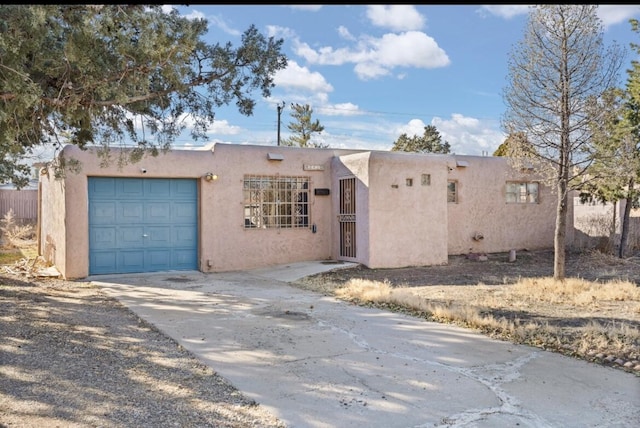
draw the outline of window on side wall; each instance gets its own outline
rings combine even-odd
[[[458,201],[458,184],[457,180],[449,180],[447,184],[447,202],[450,203],[457,203]]]
[[[244,204],[244,228],[304,228],[309,227],[309,188],[310,181],[309,177],[278,176],[245,176],[243,182]]]
[[[506,203],[519,203],[526,204],[528,203],[535,204],[539,202],[539,182],[506,182]]]

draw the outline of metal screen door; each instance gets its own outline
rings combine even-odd
[[[338,217],[340,233],[340,257],[355,258],[356,254],[356,186],[355,178],[348,178],[344,179],[340,179],[340,204]]]

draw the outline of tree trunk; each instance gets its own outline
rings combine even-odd
[[[567,207],[568,200],[567,187],[567,181],[560,179],[557,184],[558,190],[558,199],[556,217],[556,226],[554,240],[554,279],[557,280],[564,281],[565,277],[566,243],[566,229]]]
[[[612,218],[611,227],[609,233],[609,243],[607,249],[608,252],[610,247],[610,252],[616,254],[616,230],[617,213],[618,201],[615,200],[611,203],[613,204],[612,213]]]
[[[624,258],[626,248],[628,239],[629,228],[630,214],[633,202],[633,196],[635,181],[633,178],[630,178],[628,185],[627,194],[622,221],[622,225],[620,245],[618,253],[618,258]]]

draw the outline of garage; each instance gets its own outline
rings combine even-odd
[[[197,246],[198,242],[197,183],[195,179],[88,177],[89,235],[89,274],[100,274],[132,273],[177,270],[198,270]]]

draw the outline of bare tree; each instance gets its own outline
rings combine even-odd
[[[597,5],[556,5],[532,5],[523,39],[514,47],[509,60],[509,74],[510,82],[505,89],[504,97],[507,108],[503,120],[503,127],[507,134],[523,132],[530,145],[527,150],[515,150],[512,158],[516,165],[524,160],[546,177],[548,184],[556,190],[558,199],[554,240],[554,279],[565,280],[566,231],[569,199],[569,192],[578,187],[580,179],[594,159],[590,122],[593,118],[589,111],[589,100],[599,96],[606,90],[616,85],[624,51],[615,43],[609,48],[604,47],[602,23],[597,15]]]

